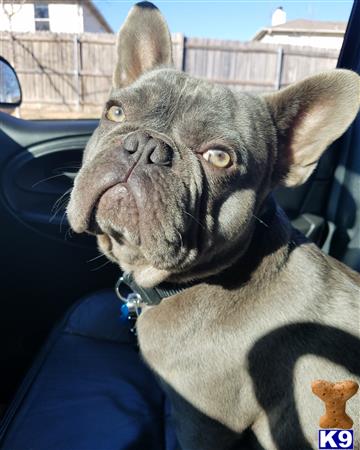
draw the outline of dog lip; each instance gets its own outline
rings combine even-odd
[[[110,189],[119,184],[126,184],[134,169],[138,162],[137,159],[129,168],[125,176],[120,176],[115,172],[109,172],[105,174],[90,195],[84,195],[80,193],[86,191],[86,187],[82,186],[87,182],[87,177],[79,179],[81,180],[73,191],[68,210],[68,216],[72,227],[75,232],[80,233],[85,232],[96,235],[102,232],[96,223],[95,217],[97,206],[102,196]],[[81,209],[78,205],[82,205]]]
[[[116,182],[108,186],[103,190],[99,194],[96,198],[90,210],[86,221],[87,225],[87,231],[95,235],[103,232],[97,224],[95,218],[98,205],[101,199],[106,193],[117,185],[121,186],[124,190],[128,191],[129,190],[127,182],[131,175],[134,169],[138,162],[138,159],[130,168],[127,173],[124,179]],[[98,228],[99,232],[95,232]]]
[[[108,174],[107,178],[102,179],[97,187],[86,195],[83,194],[87,190],[81,185],[86,182],[83,180],[73,190],[67,212],[71,227],[76,233],[88,232],[91,234],[98,234],[95,230],[96,223],[92,220],[98,203],[102,195],[108,190],[122,182],[123,176],[121,178],[115,174]]]
[[[86,231],[90,234],[98,235],[99,234],[103,234],[104,231],[100,228],[96,221],[96,214],[99,202],[104,194],[116,186],[123,186],[124,190],[128,190],[126,186],[125,187],[126,182],[122,181],[117,181],[109,186],[102,190],[96,198],[93,204],[90,208],[88,215],[86,219]]]

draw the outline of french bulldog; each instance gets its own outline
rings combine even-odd
[[[100,122],[85,148],[82,166],[75,180],[67,212],[73,231],[96,234],[100,250],[124,270],[131,273],[139,286],[150,288],[165,283],[187,283],[189,287],[153,306],[144,308],[136,324],[142,357],[158,376],[170,398],[180,447],[185,450],[260,449],[304,450],[317,448],[319,422],[324,404],[311,392],[311,383],[318,378],[334,382],[350,379],[360,381],[359,319],[360,303],[360,275],[328,256],[293,229],[288,219],[272,198],[271,192],[277,185],[298,186],[308,179],[325,149],[347,129],[357,114],[360,103],[360,83],[358,74],[345,70],[334,70],[313,76],[277,92],[261,95],[241,93],[173,69],[171,38],[165,21],[156,7],[147,1],[133,6],[119,33],[113,85]],[[359,421],[360,403],[358,394],[348,402],[347,409],[355,424],[355,448],[359,448]]]

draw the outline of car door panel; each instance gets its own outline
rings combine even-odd
[[[66,201],[66,195],[71,189],[74,178],[81,162],[82,153],[88,137],[73,137],[33,146],[13,158],[5,165],[2,180],[2,191],[11,212],[19,219],[36,228],[44,229],[45,224],[50,232],[54,237],[59,237],[59,225],[66,220],[63,214],[65,209],[60,207]]]
[[[0,376],[0,403],[7,400],[14,390],[24,371],[50,329],[72,303],[85,294],[114,284],[119,274],[119,269],[111,263],[102,268],[106,261],[104,257],[99,258],[94,236],[69,235],[67,222],[64,216],[66,197],[62,198],[65,203],[56,215],[56,201],[71,188],[74,176],[80,164],[84,147],[98,121],[24,121],[0,112],[0,280],[0,366],[2,370]]]
[[[87,120],[24,120],[13,117],[5,113],[0,112],[0,118],[1,130],[7,137],[15,142],[19,146],[23,148],[27,148],[33,145],[43,142],[50,142],[56,139],[65,138],[72,136],[89,136],[98,124],[98,120],[91,119]]]

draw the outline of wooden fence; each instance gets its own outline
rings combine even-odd
[[[23,104],[19,113],[23,115],[32,110],[36,114],[65,117],[72,113],[93,117],[98,116],[111,85],[112,70],[115,63],[115,54],[114,49],[115,35],[90,33],[79,34],[51,33],[19,33],[11,34],[2,31],[0,38],[0,54],[10,61],[17,70],[23,88]],[[187,38],[181,33],[172,34],[174,61],[176,67],[198,77],[246,91],[268,91],[275,90],[315,73],[335,67],[338,55],[338,50],[318,49],[307,47],[283,46],[253,42],[246,42],[193,38]]]

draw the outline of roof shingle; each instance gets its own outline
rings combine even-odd
[[[344,32],[346,28],[347,23],[345,22],[318,21],[314,20],[300,19],[290,21],[286,22],[280,25],[269,27],[268,28],[273,30],[290,29],[297,30],[297,29],[313,31],[322,31],[327,30]]]

